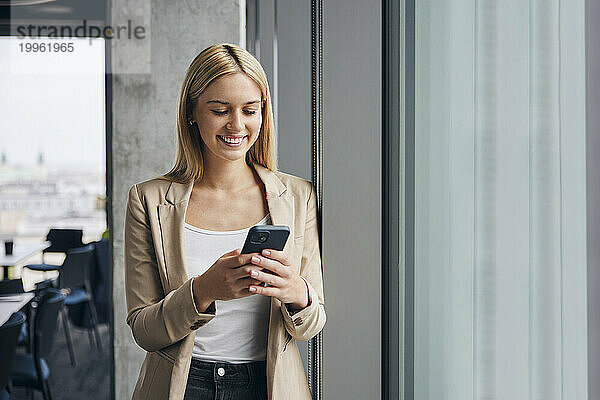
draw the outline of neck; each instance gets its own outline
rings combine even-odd
[[[212,191],[231,192],[235,192],[243,189],[254,183],[255,179],[252,167],[247,164],[244,158],[234,161],[216,160],[209,157],[205,157],[203,175],[201,179],[196,184]]]

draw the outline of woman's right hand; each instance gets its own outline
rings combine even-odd
[[[262,282],[249,277],[252,270],[260,271],[263,268],[251,263],[251,257],[259,253],[241,254],[241,249],[235,249],[223,255],[203,274],[194,278],[193,285],[193,289],[194,299],[198,309],[201,313],[208,308],[213,301],[218,300],[228,300],[246,297],[255,294],[248,290],[249,286],[262,284]]]

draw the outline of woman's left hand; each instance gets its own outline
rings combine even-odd
[[[305,282],[295,271],[282,251],[268,249],[263,251],[261,255],[252,257],[251,263],[255,265],[260,266],[272,272],[273,274],[263,271],[253,271],[250,275],[251,278],[267,283],[267,287],[252,285],[249,286],[249,290],[254,293],[277,298],[284,304],[289,304],[290,310],[298,310],[304,308],[308,305],[308,289]]]

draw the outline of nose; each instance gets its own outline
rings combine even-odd
[[[242,118],[241,111],[235,111],[231,113],[231,117],[228,123],[228,129],[232,131],[238,132],[243,130],[244,125],[243,124]]]

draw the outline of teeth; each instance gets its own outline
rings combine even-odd
[[[227,138],[229,137],[220,136],[225,142],[233,144],[239,144],[243,140],[243,136],[242,138],[235,139]]]

